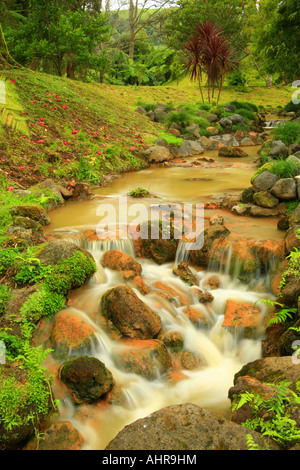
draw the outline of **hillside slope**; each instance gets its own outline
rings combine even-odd
[[[60,181],[73,179],[99,184],[107,173],[120,172],[143,168],[146,164],[141,155],[141,150],[154,141],[162,126],[135,112],[138,101],[150,103],[171,103],[175,105],[200,101],[200,95],[196,85],[185,79],[177,85],[158,87],[131,87],[84,83],[46,74],[28,71],[2,72],[0,78],[5,79],[16,94],[23,107],[23,114],[26,118],[29,131],[27,136],[7,126],[0,128],[0,165],[1,175],[12,180],[12,184],[25,188],[50,176]],[[226,88],[222,91],[221,104],[233,100],[249,101],[259,105],[283,106],[291,99],[291,91],[287,88],[251,88],[245,93]]]

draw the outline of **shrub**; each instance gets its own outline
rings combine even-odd
[[[250,121],[254,121],[257,119],[256,116],[255,112],[253,110],[244,108],[237,108],[235,112],[245,118],[246,120]]]
[[[272,130],[272,135],[274,135],[275,140],[280,140],[286,145],[296,144],[300,143],[300,123],[298,122],[289,121]]]
[[[246,79],[245,75],[239,70],[236,70],[229,76],[228,81],[229,86],[243,86],[245,85],[247,80]]]
[[[254,112],[258,112],[258,108],[255,104],[248,102],[237,101],[235,100],[236,101],[232,101],[228,104],[232,105],[235,109],[244,109],[249,110]]]
[[[292,102],[291,100],[284,108],[285,111],[288,112],[296,112],[296,113],[300,111],[300,103],[297,104]]]
[[[139,187],[133,190],[128,194],[132,197],[140,198],[142,197],[146,197],[150,195],[149,191],[146,190],[142,188]]]
[[[169,128],[173,122],[177,124],[182,128],[186,127],[187,126],[193,122],[193,117],[188,111],[182,110],[184,111],[174,111],[169,114],[166,119],[167,128]]]
[[[269,170],[272,173],[276,175],[280,178],[292,178],[296,176],[298,174],[299,170],[299,164],[293,160],[289,161],[283,159],[279,159],[275,161],[274,161],[272,165]]]

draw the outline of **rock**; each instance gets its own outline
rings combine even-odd
[[[142,106],[138,106],[137,110],[136,108],[135,111],[136,112],[140,114],[145,115],[146,115],[147,112],[146,111]]]
[[[144,229],[148,231],[148,238],[141,237],[133,240],[134,245],[136,254],[140,257],[153,259],[157,264],[163,264],[169,262],[174,261],[176,257],[177,248],[178,244],[178,239],[174,239],[174,227],[171,220],[170,225],[169,238],[163,238],[162,224],[159,225],[159,229],[158,238],[154,238],[151,232],[151,227],[156,230],[156,227],[150,222],[142,224],[140,231],[145,230]]]
[[[267,208],[272,208],[276,207],[279,203],[279,199],[275,197],[268,191],[261,191],[254,193],[253,198],[254,202],[259,206]]]
[[[241,194],[235,194],[233,195],[227,195],[223,200],[221,204],[221,206],[222,208],[231,210],[233,207],[234,206],[238,205],[238,204],[241,200]]]
[[[42,438],[35,437],[23,450],[69,450],[67,451],[76,450],[81,450],[85,442],[82,436],[77,429],[74,428],[73,424],[67,421],[59,421],[53,423],[50,427],[43,431],[43,434]]]
[[[140,275],[142,271],[141,265],[137,262],[130,256],[124,253],[114,249],[113,249],[104,253],[102,257],[101,262],[102,266],[113,270],[122,271],[133,271],[134,276]]]
[[[297,303],[297,299],[299,298],[300,292],[300,282],[298,277],[297,277],[293,274],[289,275],[285,275],[285,281],[284,285],[281,289],[280,301],[286,306],[290,307],[294,307]]]
[[[241,140],[240,145],[241,146],[249,146],[254,145],[254,143],[252,139],[248,137],[245,137]]]
[[[240,280],[241,282],[248,283],[258,278],[261,270],[261,263],[258,255],[253,248],[251,241],[247,238],[229,238],[223,237],[216,240],[211,247],[210,251],[209,260],[210,267],[214,271],[222,270],[222,272],[227,272],[232,276]]]
[[[196,140],[200,139],[201,135],[200,134],[200,129],[198,124],[193,123],[189,125],[185,128],[185,129],[187,133],[193,137],[194,138],[190,140]],[[183,135],[184,139],[186,134]]]
[[[161,146],[155,145],[146,150],[144,153],[148,158],[150,163],[158,163],[166,161],[169,161],[172,157],[172,156],[168,148]]]
[[[65,200],[67,200],[71,198],[73,194],[70,190],[61,185],[56,185],[57,189],[61,192],[61,194]]]
[[[19,245],[21,241],[29,245],[36,245],[47,242],[44,236],[42,225],[34,220],[27,217],[16,216],[14,219],[12,225],[8,226],[7,233],[12,237],[16,240],[18,240],[17,244]]]
[[[71,390],[73,398],[76,404],[87,403],[92,403],[100,399],[111,390],[114,384],[114,380],[111,373],[100,360],[94,357],[86,356],[79,356],[66,362],[60,367],[59,376],[63,383]]]
[[[91,352],[95,336],[96,331],[90,324],[86,322],[71,309],[70,310],[66,310],[56,315],[50,339],[51,345],[54,350],[54,355],[57,357],[66,357],[68,356],[73,357],[77,355],[88,354]]]
[[[191,403],[184,403],[186,404],[175,405],[164,408],[153,413],[128,425],[122,430],[117,435],[107,446],[105,450],[109,451],[116,450],[155,450],[178,451],[178,449],[191,450],[248,450],[247,443],[247,435],[250,434],[253,438],[255,442],[263,447],[265,446],[264,440],[259,433],[232,422],[223,417],[214,414]],[[270,449],[280,449],[277,444],[272,441],[270,441]]]
[[[294,179],[292,178],[282,178],[277,181],[271,189],[271,193],[276,197],[283,200],[288,200],[295,199],[297,196],[296,184]]]
[[[31,219],[39,223],[40,225],[45,226],[50,224],[50,219],[47,213],[41,206],[35,205],[21,205],[19,206],[13,206],[10,210],[11,215],[14,217],[19,216]]]
[[[275,156],[279,156],[284,158],[289,156],[289,150],[287,146],[281,141],[272,141],[270,150],[269,155],[274,157]]]
[[[75,184],[72,189],[72,200],[76,200],[78,201],[83,200],[87,200],[90,198],[91,194],[90,188],[88,183],[75,183]]]
[[[298,340],[299,342],[299,333],[296,331],[292,329],[288,328],[287,330],[283,331],[278,341],[278,345],[279,353],[280,356],[294,356],[294,359],[299,362],[299,352],[295,354],[295,346],[299,345]],[[300,319],[293,324],[294,329],[295,328],[299,328],[300,326]]]
[[[172,272],[177,276],[178,276],[185,282],[191,286],[196,285],[199,283],[196,277],[188,267],[187,263],[183,262],[179,264],[177,268],[174,268]]]
[[[174,351],[182,350],[184,343],[184,338],[181,332],[176,331],[172,330],[168,330],[166,331],[162,330],[159,334],[157,339],[163,342],[167,348],[168,348],[172,351],[176,350]]]
[[[185,140],[179,149],[179,156],[182,157],[187,157],[196,155],[201,154],[205,151],[200,143],[200,142],[191,141],[189,140]]]
[[[213,225],[218,224],[223,225],[224,223],[224,218],[221,216],[216,214],[216,215],[213,216],[209,218],[209,225]]]
[[[115,361],[118,367],[128,372],[139,375],[149,380],[153,380],[158,379],[161,375],[165,374],[172,365],[172,360],[166,346],[163,341],[156,339],[150,340],[132,340],[124,342],[125,349],[116,352],[114,358]]]
[[[236,327],[244,329],[244,336],[248,337],[252,337],[255,335],[255,331],[259,324],[260,320],[260,310],[251,304],[240,303],[233,300],[228,300],[226,304],[224,316],[224,320],[222,326],[230,328],[234,331]]]
[[[298,249],[300,246],[299,233],[300,228],[300,224],[298,225],[293,225],[288,231],[285,237],[285,249],[287,254],[288,254],[295,249]]]
[[[212,114],[204,114],[203,117],[204,118],[210,122],[210,123],[217,122],[219,118],[218,117],[216,114],[210,113]]]
[[[300,204],[298,204],[297,208],[293,210],[293,212],[288,216],[289,220],[289,226],[292,227],[294,225],[300,225]]]
[[[228,157],[244,157],[248,156],[248,154],[239,148],[227,146],[223,146],[225,147],[220,148],[218,154],[219,152],[219,156]]]
[[[248,205],[236,205],[232,207],[231,212],[237,215],[244,216],[245,216],[249,215],[250,209],[251,208],[250,204],[246,204]]]
[[[245,136],[245,135],[244,131],[243,131],[239,129],[240,130],[237,130],[234,134],[234,136],[240,143],[241,141]]]
[[[46,199],[47,210],[51,210],[63,204],[64,204],[64,199],[55,182],[49,178],[44,181],[30,188],[31,192],[35,194],[40,197],[44,196]]]
[[[255,379],[262,383],[273,383],[277,384],[283,381],[291,382],[290,389],[296,392],[297,388],[297,383],[299,379],[300,369],[300,364],[294,364],[292,356],[279,357],[267,357],[250,362],[243,366],[241,370],[236,373],[234,377],[234,386],[237,384],[237,380],[241,377],[249,376],[253,379]],[[229,398],[235,395],[234,387],[229,391]]]
[[[285,231],[289,229],[289,218],[288,216],[284,216],[278,221],[277,226],[278,230],[280,230]]]
[[[299,200],[300,198],[300,177],[298,174],[295,178],[296,185],[297,189],[297,196]]]
[[[239,124],[244,124],[246,123],[244,118],[241,115],[237,114],[233,114],[228,117],[228,118],[234,125]]]
[[[199,142],[203,148],[205,150],[210,149],[211,143],[209,139],[205,136],[200,136]]]
[[[219,130],[216,128],[212,126],[209,126],[205,129],[211,134],[209,135],[215,136],[219,134]]]
[[[38,393],[42,396],[46,397],[46,400],[41,399],[40,406],[44,408],[42,411],[37,407],[35,402],[32,398],[33,379],[29,375],[30,371],[25,368],[21,368],[17,362],[8,361],[6,365],[0,364],[0,380],[2,395],[4,397],[6,405],[1,407],[0,434],[0,450],[19,450],[21,446],[35,435],[36,430],[39,426],[43,426],[45,422],[45,418],[53,411],[50,400],[48,385],[45,381],[40,381],[40,388]]]
[[[277,175],[274,174],[267,171],[264,171],[254,179],[253,183],[253,188],[255,192],[263,191],[267,191],[270,190],[279,179]]]
[[[249,215],[256,217],[279,217],[285,215],[287,211],[287,207],[284,203],[280,203],[274,208],[264,208],[259,206],[253,205],[251,206],[250,210]]]
[[[227,130],[231,130],[232,126],[232,122],[229,118],[223,117],[225,118],[220,119],[219,123],[223,128]]]
[[[58,263],[61,259],[67,259],[71,257],[78,251],[82,252],[88,257],[93,259],[92,255],[86,250],[81,248],[74,243],[66,240],[52,240],[42,247],[38,255],[38,257],[41,263],[47,265],[54,265]]]
[[[212,226],[208,228],[204,231],[204,243],[202,248],[198,250],[194,250],[190,252],[190,256],[191,262],[197,266],[206,267],[208,266],[210,256],[213,245],[216,240],[226,238],[230,232],[225,226],[217,224]]]
[[[214,290],[220,287],[220,280],[218,276],[212,275],[214,276],[210,276],[207,281],[207,285],[208,285],[210,289]]]
[[[130,287],[121,285],[111,289],[103,295],[101,306],[103,315],[106,320],[110,321],[123,337],[133,339],[151,339],[157,336],[162,326],[160,317],[145,304],[143,303]]]
[[[155,109],[154,110],[154,121],[157,122],[164,122],[166,119],[168,115],[168,111],[167,113],[166,110],[165,106],[161,106],[163,107],[158,107]]]
[[[210,322],[204,310],[202,310],[202,307],[194,306],[188,306],[184,312],[184,314],[194,325],[199,327],[200,328],[205,328],[209,326]]]
[[[254,190],[252,186],[248,188],[247,188],[242,192],[241,197],[241,201],[244,204],[252,203],[253,201]]]

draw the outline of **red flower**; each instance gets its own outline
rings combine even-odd
[[[67,109],[67,105],[63,105],[63,109]]]
[[[15,84],[17,82],[13,79],[9,80],[11,81],[11,83]]]
[[[12,186],[8,186],[7,189],[8,191],[12,191],[14,188]]]
[[[65,140],[64,145],[68,146],[70,144],[68,143],[70,142],[66,141]]]
[[[134,145],[133,147],[132,145],[129,149],[130,151],[134,151],[135,149]]]
[[[97,154],[101,155],[99,154],[103,153],[99,150],[97,150]]]
[[[19,168],[23,171],[24,169],[24,167]]]

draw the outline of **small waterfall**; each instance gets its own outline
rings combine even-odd
[[[263,129],[267,129],[265,130],[276,128],[285,123],[287,121],[283,120],[279,120],[271,119],[273,120],[265,121],[265,122],[263,126]]]
[[[176,265],[180,264],[182,262],[187,262],[189,258],[190,254],[188,249],[187,248],[188,244],[189,243],[182,240],[180,240],[178,244],[176,253],[175,262]]]

